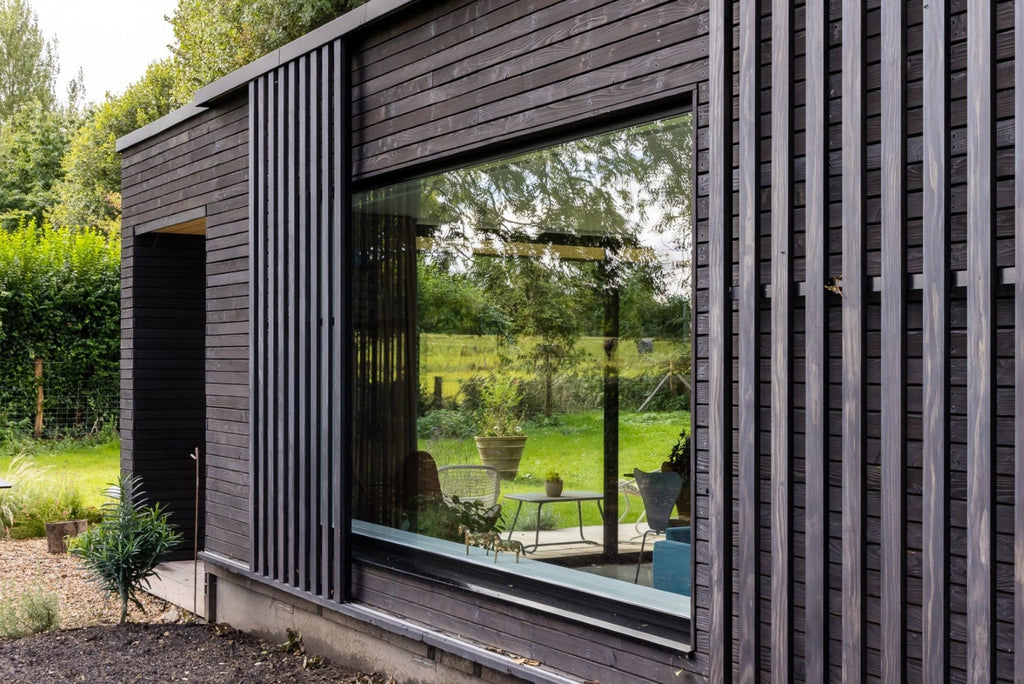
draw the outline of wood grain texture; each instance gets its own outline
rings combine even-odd
[[[992,52],[995,36],[991,2],[972,0],[968,2],[967,41],[968,60],[967,191],[967,339],[970,352],[967,358],[967,679],[972,682],[989,682],[995,679],[995,565],[993,499],[995,468],[993,463],[995,407],[994,390],[995,350],[993,225],[995,214],[994,62]]]
[[[737,642],[738,682],[755,682],[759,675],[760,641],[760,535],[756,533],[759,525],[761,496],[760,492],[759,441],[760,406],[758,389],[761,317],[760,275],[761,243],[759,236],[761,214],[760,175],[761,114],[759,104],[761,88],[761,38],[759,4],[756,0],[743,0],[739,6],[739,194],[739,324],[737,332],[738,344],[738,420],[737,429],[738,451],[738,520],[737,595],[739,622],[737,627],[746,637]]]
[[[865,204],[864,181],[865,170],[864,107],[864,6],[862,0],[842,0],[842,139],[843,143],[842,210],[842,497],[842,674],[844,681],[860,681],[864,678],[865,650],[864,506],[865,496],[864,482],[865,412],[864,389],[864,258]]]
[[[1014,676],[1016,680],[1024,680],[1024,592],[1024,503],[1024,451],[1024,361],[1024,299],[1024,4],[1015,2],[1014,29],[1014,141],[1015,210],[1014,217],[1015,272],[1014,297],[1014,356],[1016,360],[1014,382],[1014,502],[1014,594]]]
[[[771,674],[773,683],[789,682],[792,675],[792,602],[791,598],[792,566],[792,522],[790,518],[792,401],[791,397],[792,329],[790,320],[792,260],[792,101],[792,10],[790,0],[775,0],[772,4],[772,68],[771,195],[771,549],[771,653]]]
[[[709,593],[709,640],[716,647],[708,652],[710,681],[722,683],[731,679],[732,658],[731,599],[731,529],[729,512],[731,507],[731,466],[732,440],[727,417],[730,411],[728,370],[731,364],[729,351],[731,307],[729,292],[730,286],[732,202],[731,134],[732,122],[732,4],[730,0],[712,0],[709,30],[708,86],[709,94],[709,166],[710,185],[708,218],[709,322],[708,444],[709,460]]]
[[[947,486],[948,443],[949,345],[949,159],[950,149],[948,125],[949,113],[948,9],[946,0],[931,1],[923,12],[922,163],[924,167],[922,189],[922,276],[922,492],[922,676],[925,681],[946,681],[948,657]]]
[[[805,109],[806,166],[805,235],[806,245],[805,268],[806,291],[805,298],[805,484],[805,630],[804,641],[806,682],[821,684],[827,680],[828,656],[827,526],[828,497],[827,402],[828,382],[826,353],[827,347],[827,317],[825,308],[828,184],[827,176],[826,91],[828,70],[827,17],[822,3],[811,3],[806,6]]]
[[[881,669],[883,681],[897,682],[905,680],[905,555],[904,530],[906,511],[904,502],[905,486],[905,430],[903,417],[906,410],[905,372],[906,354],[906,318],[904,301],[906,265],[905,222],[906,183],[905,126],[905,47],[904,2],[891,2],[883,5],[881,12],[881,86],[882,152],[881,213],[882,281],[881,370],[884,380],[881,384],[881,533],[882,553],[881,602],[882,606]]]

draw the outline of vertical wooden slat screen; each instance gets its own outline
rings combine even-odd
[[[842,673],[845,681],[862,681],[864,677],[865,637],[864,554],[864,458],[865,438],[864,355],[865,341],[864,300],[865,166],[864,11],[863,0],[844,0],[842,4],[842,162],[842,293],[842,428]]]
[[[731,595],[731,464],[732,442],[728,419],[730,411],[729,387],[731,312],[729,293],[731,285],[732,201],[732,39],[732,0],[713,0],[710,13],[708,82],[709,100],[709,174],[711,181],[709,192],[708,262],[709,364],[708,388],[709,536],[709,642],[715,646],[708,653],[711,682],[721,682],[731,679],[732,662]]]
[[[994,680],[995,671],[994,542],[994,507],[995,401],[994,392],[995,346],[994,273],[995,175],[994,141],[995,131],[995,85],[992,49],[995,44],[993,4],[987,0],[968,1],[967,30],[968,69],[967,148],[967,409],[968,442],[967,447],[967,681],[986,682]]]
[[[754,3],[738,0],[738,23],[732,21],[732,4],[712,4],[709,27],[708,222],[705,238],[709,267],[709,433],[712,444],[709,521],[713,574],[736,562],[736,574],[726,572],[721,598],[713,591],[706,608],[714,626],[715,611],[736,600],[738,622],[725,650],[739,679],[931,681],[1008,681],[1011,671],[1024,678],[1024,585],[1024,362],[1024,184],[1015,181],[1024,164],[1024,9],[1010,0],[949,2]],[[729,268],[735,269],[739,329],[731,330],[731,304],[715,296],[730,285]],[[740,85],[730,129],[716,117],[730,113],[729,73]],[[738,180],[738,233],[732,234],[731,180]],[[765,174],[771,168],[771,221],[758,203],[766,201]],[[771,241],[771,279],[760,293],[766,262],[760,257]],[[737,526],[730,525],[727,492],[735,483]],[[732,71],[728,26],[739,39],[738,63]],[[729,165],[730,130],[738,135],[738,154]],[[1004,370],[1012,356],[1015,368],[1013,397]],[[771,146],[761,135],[771,101]],[[803,407],[803,451],[793,416]],[[803,109],[799,79],[791,71],[804,63]],[[1015,493],[1009,491],[1011,431]],[[799,548],[801,503],[804,515],[802,561]],[[733,390],[737,425],[728,424]],[[770,530],[770,564],[762,547]],[[772,27],[770,48],[759,32]],[[1007,573],[1014,563],[1013,601]],[[720,654],[710,649],[711,673]]]
[[[824,3],[811,2],[806,5],[805,107],[805,279],[806,283],[805,312],[805,654],[806,681],[811,682],[827,682],[828,606],[828,484],[827,407],[828,385],[827,358],[827,316],[825,308],[828,216],[827,147],[828,19]]]
[[[739,81],[740,128],[739,133],[739,262],[738,393],[738,530],[753,530],[760,525],[760,493],[759,436],[760,414],[759,387],[760,382],[759,353],[761,305],[760,274],[761,251],[759,235],[761,218],[759,145],[761,141],[760,108],[761,79],[760,74],[761,36],[758,0],[741,0],[739,7],[740,22],[739,45],[740,68]],[[738,543],[738,629],[751,636],[738,645],[738,682],[754,682],[758,677],[760,650],[760,536],[753,534],[741,534]]]
[[[944,681],[948,660],[948,575],[947,571],[948,529],[947,473],[948,444],[949,266],[949,111],[948,12],[946,0],[932,0],[923,11],[922,158],[923,174],[922,219],[922,457],[922,676],[925,681]]]
[[[906,269],[905,228],[906,159],[905,150],[905,35],[903,2],[889,2],[882,5],[881,66],[881,143],[882,147],[881,190],[882,195],[881,218],[881,299],[882,315],[881,338],[881,445],[882,553],[881,606],[903,606],[905,598],[904,528],[905,524],[905,432],[903,415],[906,409],[906,361],[904,283]],[[903,681],[905,668],[905,610],[884,610],[882,614],[882,680],[887,681]]]
[[[790,588],[792,563],[791,552],[792,523],[790,510],[791,446],[791,359],[790,284],[792,273],[792,199],[791,195],[792,147],[791,109],[792,105],[791,5],[789,0],[775,0],[772,4],[772,52],[771,221],[771,543],[772,682],[790,682],[791,674],[792,605]]]
[[[346,540],[347,518],[340,503],[347,498],[343,473],[345,424],[344,385],[348,377],[342,330],[347,308],[341,245],[347,227],[348,111],[340,105],[349,98],[326,96],[346,88],[348,68],[342,63],[341,45],[334,43],[259,77],[250,84],[250,123],[251,307],[251,362],[252,430],[250,443],[252,496],[252,571],[324,598],[344,600],[347,589]]]
[[[1014,404],[1014,589],[1014,623],[1016,628],[1014,635],[1014,678],[1019,681],[1024,680],[1024,3],[1014,3],[1014,96],[1014,207],[1014,238],[1015,258],[1014,319],[1015,381]]]

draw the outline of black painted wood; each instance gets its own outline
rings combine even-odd
[[[347,572],[346,510],[340,503],[347,480],[343,471],[346,430],[343,387],[348,365],[342,334],[347,293],[343,270],[344,234],[349,224],[348,146],[349,112],[345,97],[347,68],[339,45],[329,45],[265,75],[251,89],[254,96],[253,167],[259,171],[252,200],[254,251],[263,267],[253,280],[255,310],[252,325],[254,339],[252,387],[255,395],[252,470],[254,505],[256,559],[264,559],[253,570],[270,579],[329,600],[344,600]]]
[[[905,44],[904,5],[901,1],[884,4],[881,11],[881,117],[882,121],[881,198],[881,283],[881,373],[884,380],[881,384],[881,558],[881,606],[901,607],[882,611],[881,656],[881,671],[884,681],[904,681],[905,675],[906,611],[901,608],[905,603],[905,561],[904,526],[906,522],[905,495],[905,432],[903,416],[906,410],[905,367],[906,362],[904,284],[906,271],[905,216],[906,191],[905,70],[906,53]]]
[[[844,0],[842,4],[842,137],[843,146],[842,199],[842,555],[842,676],[845,681],[861,681],[865,674],[865,562],[864,545],[865,492],[864,481],[865,407],[864,389],[865,311],[865,175],[864,42],[864,6],[862,0]]]
[[[772,680],[778,682],[790,681],[792,676],[792,584],[791,455],[792,446],[791,353],[792,328],[790,323],[792,259],[792,164],[792,8],[789,0],[773,0],[772,12],[771,240],[771,566]]]
[[[759,238],[761,217],[760,172],[761,119],[760,110],[761,84],[761,28],[759,3],[755,0],[744,0],[739,5],[739,113],[739,218],[738,271],[739,325],[737,330],[738,344],[738,413],[737,434],[738,484],[737,521],[739,529],[749,532],[739,535],[737,560],[738,582],[736,588],[738,607],[738,629],[751,636],[737,643],[738,681],[755,681],[759,672],[761,606],[760,535],[748,533],[758,528],[761,512],[759,451],[760,407],[758,384],[760,380],[761,285],[760,280],[761,242]]]
[[[948,10],[946,0],[930,3],[923,16],[922,154],[923,158],[922,229],[923,280],[922,299],[922,431],[922,677],[927,681],[944,681],[947,676],[948,648],[947,498],[949,362],[949,167],[950,163],[949,106]]]
[[[729,381],[731,318],[729,290],[732,284],[731,270],[732,176],[731,166],[732,58],[732,2],[712,0],[709,31],[708,89],[709,93],[709,160],[708,261],[709,281],[708,304],[708,441],[709,505],[708,518],[710,542],[708,583],[710,595],[707,605],[709,641],[716,646],[708,654],[711,681],[725,681],[730,678],[732,656],[731,601],[731,465],[732,441],[727,417],[730,412]]]
[[[1014,677],[1018,680],[1024,679],[1024,619],[1024,503],[1024,453],[1024,363],[1018,361],[1015,365],[1014,390],[1014,557],[1015,561],[1014,586]],[[1024,179],[1024,6],[1015,2],[1014,29],[1014,141],[1014,186],[1015,266],[1018,274],[1024,275],[1024,180],[1016,180],[1017,175]],[[1017,276],[1014,288],[1014,357],[1018,360],[1024,359],[1024,277]]]
[[[806,190],[805,223],[806,254],[805,259],[805,411],[804,444],[805,470],[805,624],[804,649],[806,681],[819,683],[827,681],[828,607],[827,575],[828,563],[827,527],[828,495],[828,466],[827,395],[828,391],[826,290],[828,178],[827,171],[827,110],[826,93],[828,70],[827,17],[823,3],[811,3],[806,6],[805,109]]]
[[[994,467],[995,435],[995,383],[994,238],[992,229],[996,208],[994,69],[992,50],[995,26],[991,2],[968,1],[967,44],[968,57],[967,158],[967,340],[970,351],[967,358],[967,676],[969,681],[992,681],[996,675],[995,652],[996,611],[995,606]]]

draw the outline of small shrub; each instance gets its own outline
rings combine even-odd
[[[59,623],[58,600],[56,595],[39,589],[33,589],[0,602],[0,637],[17,638],[55,629]]]
[[[103,505],[103,518],[99,524],[70,542],[70,552],[83,559],[102,589],[118,596],[121,603],[121,623],[126,622],[129,602],[144,611],[137,594],[155,573],[154,569],[163,555],[181,541],[181,535],[168,520],[169,515],[163,511],[159,504],[146,505],[140,482],[131,474],[119,476],[115,501]]]
[[[430,411],[417,421],[417,433],[420,438],[427,439],[464,439],[472,436],[476,433],[475,423],[473,417],[459,411],[444,409]]]

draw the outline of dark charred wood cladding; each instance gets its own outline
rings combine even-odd
[[[354,172],[357,179],[425,164],[451,165],[451,159],[505,143],[521,147],[523,138],[559,128],[577,128],[582,121],[591,127],[596,117],[612,117],[623,109],[663,103],[685,94],[707,77],[706,0],[588,0],[579,3],[548,0],[532,3],[492,0],[481,2],[446,2],[417,7],[382,35],[370,32],[355,53],[353,105]]]
[[[1020,166],[1020,136],[1010,134],[1024,96],[1013,88],[1015,5],[1010,1],[777,3],[737,1],[710,5],[709,83],[699,106],[697,293],[697,530],[710,529],[708,548],[698,552],[696,612],[728,610],[707,636],[698,631],[697,650],[707,641],[711,679],[975,681],[1013,681],[1024,676],[1019,622],[1024,606],[1019,535],[1024,526],[1013,488],[1024,491],[1020,453],[1020,390],[1009,370],[1020,372],[1020,302],[1001,269],[1014,265],[1022,231],[1012,159]],[[791,565],[779,560],[787,540]]]
[[[253,313],[251,357],[252,429],[250,444],[252,540],[250,562],[255,573],[326,599],[346,599],[347,513],[342,507],[348,479],[345,466],[347,349],[342,332],[349,311],[344,271],[349,206],[347,176],[347,54],[338,40],[258,78],[249,87],[252,179],[250,186],[252,280],[250,292]]]
[[[175,522],[191,533],[195,482],[194,467],[188,453],[200,446],[204,487],[203,547],[240,560],[248,557],[248,316],[247,107],[237,98],[122,152],[122,392],[125,406],[122,415],[122,465],[130,469],[150,469],[178,501]],[[199,215],[204,217],[206,238],[156,233],[135,236],[136,229],[156,225],[175,230],[168,222]],[[172,383],[183,383],[190,374],[178,371],[182,355],[197,376],[189,395],[168,391]],[[189,309],[188,324],[174,323],[170,309]],[[135,373],[138,357],[151,366],[149,375]],[[140,401],[150,396],[152,410],[140,412]],[[154,500],[164,500],[146,482]],[[158,462],[161,457],[173,465],[167,469]],[[188,244],[188,258],[181,258]]]
[[[144,456],[143,433],[159,436],[168,425],[147,408],[146,383],[165,393],[172,388],[140,364],[159,348],[161,317],[147,318],[147,279],[170,275],[146,251],[181,236],[135,236],[131,230],[206,206],[206,546],[229,557],[251,560],[260,575],[334,601],[347,586],[347,452],[365,482],[379,475],[342,438],[349,419],[345,379],[358,374],[403,384],[404,342],[380,329],[377,352],[350,364],[345,331],[356,327],[348,287],[370,286],[340,272],[353,248],[372,249],[372,229],[357,244],[346,229],[352,176],[365,188],[537,145],[572,130],[599,128],[694,101],[697,118],[694,279],[694,655],[685,665],[715,681],[796,680],[1020,681],[1024,675],[1024,370],[1024,196],[1015,175],[1024,169],[1024,13],[1011,0],[839,1],[452,0],[409,4],[383,24],[361,27],[350,67],[336,41],[257,78],[235,104],[222,103],[129,148],[124,159],[125,404],[123,447],[127,464]],[[515,633],[514,640],[603,680],[634,665],[653,680],[676,655],[635,662],[614,638],[571,621],[370,565],[358,565],[353,587],[360,600],[419,619],[441,615],[453,628],[478,629],[483,615],[495,618],[494,639],[535,619],[543,635]],[[398,262],[372,265],[394,275],[380,302],[399,303],[410,286]],[[587,670],[573,652],[594,643],[593,661],[613,655]],[[390,397],[384,390],[353,409],[371,412]],[[399,225],[388,239],[409,240]]]
[[[148,499],[165,507],[184,536],[184,543],[172,552],[171,559],[191,558],[197,542],[202,548],[202,537],[195,539],[193,522],[196,502],[195,463],[188,456],[196,446],[203,452],[205,407],[204,364],[205,296],[203,237],[153,234],[134,238],[132,246],[130,326],[125,326],[133,341],[130,353],[127,349],[122,364],[122,380],[131,387],[133,401],[128,415],[122,418],[123,432],[121,466],[139,476]]]

